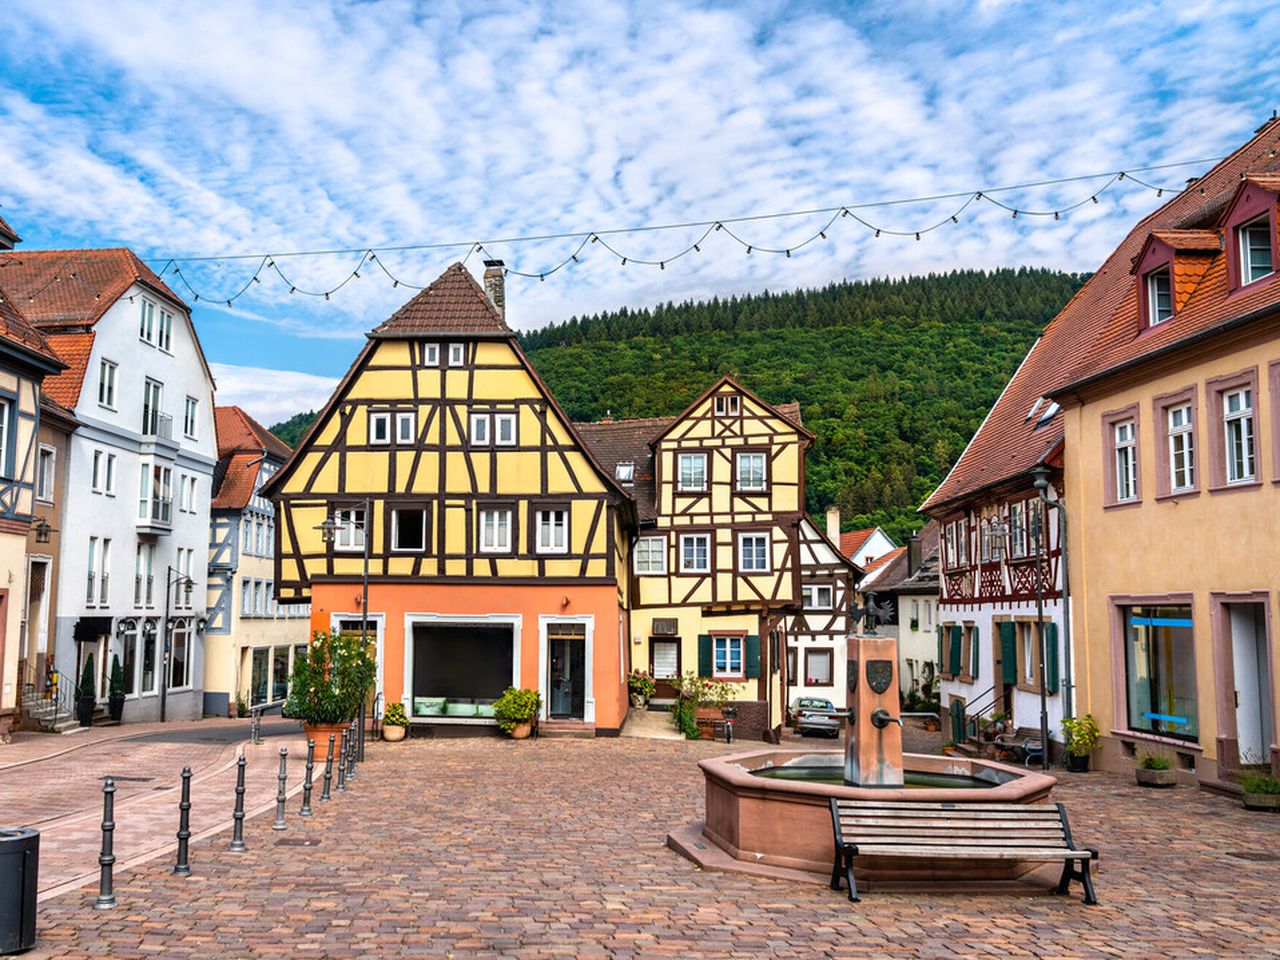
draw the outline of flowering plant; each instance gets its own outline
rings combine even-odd
[[[656,691],[656,684],[651,675],[645,671],[638,669],[633,669],[628,676],[628,686],[631,693],[639,695],[647,699],[653,696]]]

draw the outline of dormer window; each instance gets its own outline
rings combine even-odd
[[[1265,214],[1241,226],[1238,231],[1240,247],[1241,279],[1242,285],[1246,285],[1271,274],[1273,270],[1270,217]]]
[[[630,461],[626,461],[617,463],[615,470],[615,477],[618,482],[624,484],[629,485],[634,482],[634,462]]]
[[[1037,413],[1043,402],[1043,397],[1037,397],[1034,401],[1026,417],[1027,421],[1031,420]]]
[[[736,394],[720,394],[715,397],[714,404],[715,417],[737,417],[740,413],[740,397]]]
[[[1149,319],[1149,326],[1154,326],[1171,319],[1173,312],[1172,280],[1169,267],[1151,271],[1147,276],[1147,315]]]

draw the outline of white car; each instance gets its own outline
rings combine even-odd
[[[816,697],[798,697],[792,703],[791,714],[795,721],[797,732],[801,734],[820,733],[834,737],[839,736],[841,727],[840,715],[830,700]]]

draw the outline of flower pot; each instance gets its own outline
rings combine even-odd
[[[1161,788],[1172,787],[1176,785],[1176,770],[1172,768],[1164,769],[1151,769],[1139,767],[1134,769],[1137,784],[1142,787]]]
[[[532,732],[532,721],[525,721],[515,725],[510,732],[511,739],[520,740],[529,738]]]
[[[1081,773],[1089,771],[1089,754],[1079,755],[1069,753],[1067,756],[1067,770],[1071,772]]]
[[[1256,793],[1244,792],[1243,799],[1245,808],[1251,810],[1273,812],[1280,812],[1280,794],[1264,793]]]
[[[316,758],[322,758],[327,757],[328,745],[328,739],[331,734],[335,736],[334,745],[334,756],[335,760],[341,756],[344,735],[349,725],[341,723],[331,723],[313,724],[304,722],[303,726],[305,735],[308,740],[314,740],[316,747]]]
[[[114,722],[118,723],[121,721],[125,698],[123,694],[118,694],[110,696],[108,706],[110,719]]]
[[[382,737],[385,741],[392,742],[398,742],[405,738],[407,730],[406,726],[394,725],[385,725],[382,730]]]
[[[630,694],[630,699],[632,706],[639,708],[643,707],[645,704],[645,698],[643,694],[634,692]]]
[[[96,703],[92,697],[76,699],[76,714],[77,720],[80,726],[85,727],[91,726],[94,711]]]

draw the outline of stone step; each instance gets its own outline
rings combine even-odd
[[[538,736],[549,738],[594,738],[595,734],[594,725],[576,721],[561,721],[549,720],[540,722],[538,726]]]

